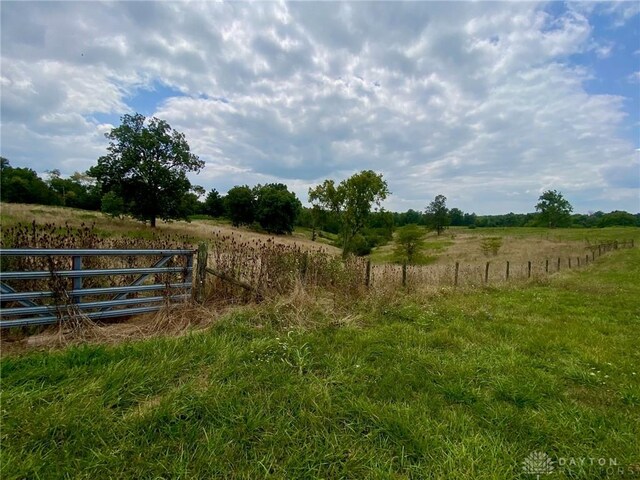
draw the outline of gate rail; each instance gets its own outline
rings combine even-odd
[[[179,249],[133,249],[129,250],[89,249],[0,249],[0,257],[71,257],[72,270],[38,271],[0,271],[0,328],[54,324],[67,318],[74,312],[92,320],[98,320],[151,312],[161,309],[164,303],[186,300],[191,297],[194,250]],[[64,291],[71,304],[59,304],[39,305],[33,300],[54,299],[59,295],[52,291],[40,291],[18,292],[4,282],[8,280],[35,280],[49,278],[72,278],[72,289]],[[82,258],[98,256],[158,256],[162,258],[150,267],[95,269],[83,269]],[[116,275],[139,275],[132,283],[126,286],[93,288],[83,288],[83,278]],[[183,274],[180,282],[143,284],[153,274],[179,274]],[[166,266],[174,256],[186,258],[185,266]],[[126,298],[131,294],[160,291],[161,295],[131,298]],[[101,300],[83,301],[84,297],[115,294],[112,298]],[[19,307],[5,308],[6,303],[19,303]]]

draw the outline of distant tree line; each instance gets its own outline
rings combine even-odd
[[[197,214],[229,219],[234,226],[248,225],[275,234],[291,234],[295,225],[310,228],[314,241],[318,235],[332,234],[332,241],[347,254],[366,255],[374,248],[391,240],[395,228],[416,225],[425,226],[439,235],[450,226],[471,228],[496,227],[540,226],[549,228],[574,226],[581,227],[640,226],[640,215],[622,211],[572,214],[572,207],[559,191],[548,190],[539,197],[535,213],[494,215],[478,215],[446,206],[446,197],[438,195],[421,212],[411,209],[402,213],[387,212],[380,205],[391,192],[381,174],[368,170],[357,173],[339,183],[329,179],[309,191],[310,207],[303,207],[297,196],[282,183],[252,186],[234,186],[223,196],[215,188],[207,192],[200,186],[192,185],[186,174],[199,172],[205,164],[191,151],[183,133],[174,130],[165,121],[136,114],[123,116],[120,124],[105,135],[109,142],[106,153],[86,172],[76,172],[68,178],[62,178],[59,170],[48,171],[44,180],[33,169],[11,166],[8,159],[0,157],[0,199],[4,202],[27,203],[65,206],[90,210],[100,210],[115,217],[129,215],[155,227],[157,219],[187,219]],[[399,235],[409,257],[416,248],[419,230],[407,227]]]

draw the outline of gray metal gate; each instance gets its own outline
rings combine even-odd
[[[70,257],[71,270],[27,271],[0,271],[0,328],[53,324],[63,320],[73,312],[79,312],[82,316],[92,320],[99,320],[158,311],[166,303],[187,300],[191,295],[194,250],[115,250],[93,249],[89,250],[73,249],[0,249],[0,257]],[[83,258],[98,256],[147,257],[161,257],[152,266],[137,268],[83,269]],[[72,287],[64,292],[67,302],[60,304],[59,293],[52,291],[19,291],[5,283],[11,280],[15,286],[23,280],[54,279],[72,279]],[[94,288],[83,288],[83,279],[95,276],[133,275],[138,277],[126,286]],[[170,283],[149,283],[149,278],[159,274],[176,274],[177,280]],[[184,266],[167,266],[173,258],[184,258]],[[137,296],[144,291],[150,296]],[[135,298],[127,298],[135,294]]]

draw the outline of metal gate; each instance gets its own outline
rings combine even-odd
[[[53,324],[66,319],[75,314],[93,320],[99,320],[158,311],[166,304],[185,300],[191,297],[194,250],[170,250],[40,249],[0,249],[0,257],[3,265],[12,263],[5,258],[24,257],[27,262],[30,257],[45,257],[53,265],[52,259],[68,258],[70,270],[55,269],[32,271],[0,271],[0,328]],[[149,267],[92,269],[83,268],[83,258],[100,256],[141,257],[161,257]],[[58,290],[20,291],[19,284],[26,280],[58,280],[62,283],[71,278],[71,287]],[[84,280],[93,277],[106,277],[110,276],[135,276],[134,280],[122,286],[83,288]],[[171,281],[157,282],[159,275],[172,276]],[[185,263],[179,266],[170,266],[175,261]]]

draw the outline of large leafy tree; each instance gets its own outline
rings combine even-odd
[[[224,199],[214,187],[207,195],[204,204],[204,213],[213,217],[219,217],[223,216],[225,212]]]
[[[438,236],[450,225],[451,221],[449,211],[446,206],[446,197],[443,195],[437,195],[433,201],[426,207],[425,215],[427,226],[437,232]]]
[[[539,215],[539,220],[540,224],[552,228],[567,226],[571,223],[571,213],[573,209],[570,203],[565,199],[561,193],[555,190],[546,190],[539,198],[535,208]]]
[[[341,232],[343,253],[344,257],[354,249],[354,241],[364,228],[368,217],[374,205],[379,206],[384,199],[390,194],[387,184],[383,179],[381,174],[377,174],[369,169],[358,173],[343,181],[336,187],[334,180],[325,180],[321,185],[309,190],[309,201],[313,204],[330,211],[339,216],[341,223]]]
[[[279,234],[292,232],[294,227],[295,221],[301,209],[301,203],[293,192],[289,192],[287,186],[283,184],[269,184],[256,187],[256,219],[267,232]]]
[[[236,186],[229,190],[224,201],[227,216],[231,221],[233,226],[250,225],[255,220],[255,198],[252,189],[246,186]]]
[[[99,158],[97,165],[91,168],[88,173],[97,179],[104,193],[113,192],[122,198],[129,213],[141,220],[149,220],[152,227],[156,227],[156,218],[171,219],[186,218],[184,197],[192,188],[186,173],[200,171],[205,163],[192,153],[183,133],[173,130],[167,122],[154,117],[148,120],[140,114],[122,116],[121,125],[104,135],[109,139],[108,154]]]

